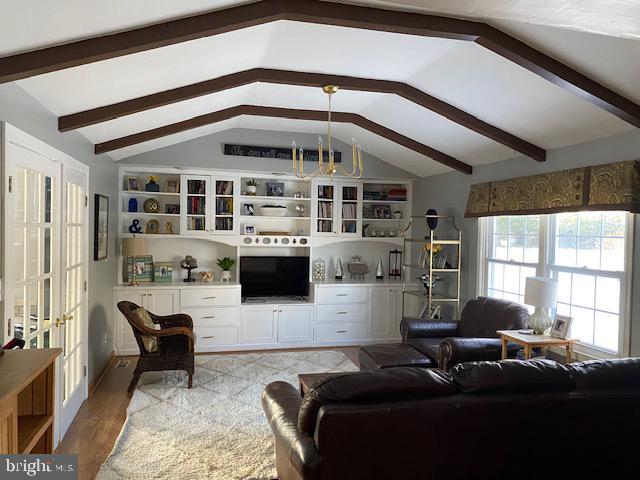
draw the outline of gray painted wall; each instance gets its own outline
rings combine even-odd
[[[572,146],[555,149],[548,152],[547,162],[539,163],[525,157],[521,157],[474,168],[474,174],[470,176],[455,172],[428,177],[414,183],[413,214],[423,213],[430,208],[435,208],[439,214],[454,215],[463,227],[463,260],[462,299],[468,299],[476,296],[477,280],[477,237],[478,219],[463,219],[470,184],[504,179],[596,164],[628,160],[640,158],[640,132],[631,132]],[[640,249],[640,216],[636,215],[634,238],[634,255],[632,278],[632,296],[631,351],[633,355],[640,355],[640,270],[639,266]]]
[[[116,263],[115,236],[117,224],[117,168],[115,162],[107,156],[94,156],[92,145],[78,133],[72,132],[62,134],[57,131],[57,118],[29,95],[14,83],[0,85],[0,120],[7,122],[71,156],[90,167],[89,192],[90,241],[89,256],[89,329],[88,333],[89,347],[88,377],[90,381],[101,371],[113,349],[113,284],[116,277]],[[97,262],[93,261],[93,226],[94,196],[95,192],[110,197],[110,213],[109,260]]]
[[[202,137],[119,160],[118,164],[153,165],[205,168],[216,168],[240,170],[250,170],[266,172],[291,173],[291,160],[283,160],[251,157],[225,156],[223,150],[223,143],[275,147],[288,147],[294,139],[298,145],[305,148],[313,148],[317,143],[317,134],[295,133],[236,128]],[[365,153],[365,176],[369,178],[415,178],[413,174],[393,166],[372,155]],[[347,169],[351,170],[352,154],[351,146],[334,139],[334,150],[342,152],[342,162]],[[309,171],[313,171],[313,164],[307,161]]]

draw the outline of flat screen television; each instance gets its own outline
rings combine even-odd
[[[307,296],[309,292],[309,257],[260,256],[240,257],[240,273],[241,293],[242,297],[292,296]]]

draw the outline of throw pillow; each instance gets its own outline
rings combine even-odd
[[[140,307],[133,311],[133,316],[137,318],[144,326],[150,329],[156,330],[160,329],[159,325],[156,325],[151,318],[148,312],[144,308]],[[142,335],[142,339],[145,349],[149,353],[154,353],[158,351],[158,342],[156,337]]]

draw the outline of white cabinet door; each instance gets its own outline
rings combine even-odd
[[[313,340],[314,306],[281,306],[278,310],[278,342],[296,342],[309,341]]]
[[[389,329],[389,289],[384,287],[371,287],[371,330],[373,338],[384,338],[387,336]]]
[[[400,323],[402,319],[402,290],[397,287],[380,286],[371,288],[371,332],[373,338],[400,338]]]
[[[150,290],[146,292],[147,294],[145,308],[156,315],[162,316],[166,316],[178,313],[178,290]]]
[[[240,343],[251,344],[275,343],[277,340],[277,322],[278,306],[269,305],[271,306],[257,307],[253,306],[241,308],[241,324]]]
[[[116,337],[115,342],[118,353],[125,354],[129,354],[138,352],[138,347],[133,334],[132,328],[126,318],[117,309],[116,322]],[[118,291],[117,296],[117,301],[128,301],[143,307],[146,307],[146,291],[135,289]]]

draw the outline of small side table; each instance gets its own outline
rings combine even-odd
[[[507,359],[507,343],[511,341],[523,346],[525,359],[530,360],[533,348],[544,348],[554,346],[565,347],[566,353],[566,363],[571,363],[573,355],[573,344],[578,340],[574,339],[566,339],[558,338],[547,335],[532,335],[519,333],[519,330],[499,330],[496,332],[501,338],[502,352],[501,359]]]

